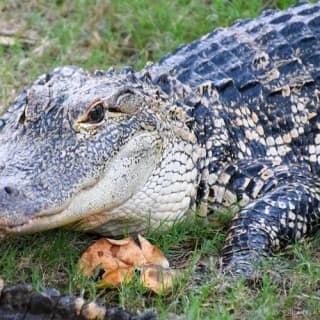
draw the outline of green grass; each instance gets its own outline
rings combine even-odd
[[[187,319],[318,319],[320,307],[320,265],[319,240],[305,242],[287,250],[265,266],[267,270],[276,270],[282,277],[273,274],[265,275],[259,288],[246,287],[240,279],[229,285],[215,267],[223,244],[226,227],[222,222],[204,226],[198,221],[177,224],[167,231],[150,229],[146,237],[158,245],[168,257],[172,265],[185,269],[184,276],[179,280],[172,293],[165,296],[155,296],[136,283],[113,290],[97,291],[93,283],[78,275],[76,267],[79,256],[96,238],[88,235],[58,230],[4,240],[0,244],[0,274],[8,283],[29,282],[38,290],[48,286],[58,287],[65,293],[83,294],[89,299],[97,298],[108,306],[122,306],[134,312],[150,309],[157,309],[161,318],[167,319],[169,313],[184,314]],[[152,2],[147,0],[95,1],[22,1],[0,1],[0,39],[5,30],[16,30],[12,38],[15,43],[9,46],[0,45],[0,110],[5,108],[21,89],[39,75],[59,65],[70,64],[80,65],[90,70],[107,68],[112,65],[132,65],[139,69],[149,60],[157,61],[160,57],[183,43],[189,42],[219,26],[226,26],[238,18],[254,17],[265,8],[276,7],[285,8],[296,1],[209,1],[165,0]],[[204,265],[210,272],[206,274],[200,271]]]

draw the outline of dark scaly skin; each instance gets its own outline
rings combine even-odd
[[[94,302],[86,303],[82,298],[71,296],[62,296],[58,290],[54,289],[49,289],[40,293],[33,293],[30,285],[20,285],[8,288],[2,288],[1,292],[0,307],[0,320],[63,320],[91,320],[95,319],[100,320],[156,320],[156,315],[152,312],[148,312],[135,316],[119,307],[107,308]]]
[[[2,155],[6,162],[2,164],[5,180],[1,181],[0,203],[1,207],[0,228],[4,234],[37,231],[63,225],[64,221],[52,215],[53,223],[46,225],[34,217],[53,207],[59,208],[92,181],[88,178],[98,177],[123,146],[128,144],[136,132],[145,131],[155,133],[159,153],[164,152],[169,145],[181,144],[181,148],[170,159],[185,165],[184,177],[188,177],[188,185],[195,186],[197,194],[192,191],[186,195],[190,209],[197,205],[199,216],[214,214],[214,208],[227,208],[231,206],[239,209],[233,219],[222,255],[222,271],[250,277],[260,257],[271,256],[274,250],[314,233],[319,225],[319,200],[320,125],[319,100],[320,59],[320,5],[300,4],[284,12],[268,11],[256,19],[238,22],[226,29],[219,29],[195,42],[181,47],[154,65],[150,64],[139,73],[107,74],[89,75],[78,69],[63,68],[37,80],[35,84],[22,94],[4,117],[1,145],[5,152],[17,151],[13,161]],[[97,93],[112,106],[113,96],[108,93],[130,86],[144,99],[129,101],[122,109],[115,104],[116,112],[125,113],[125,117],[108,119],[108,126],[78,140],[77,127],[70,131],[70,123],[82,116],[91,100]],[[93,225],[84,214],[78,219],[66,220],[65,224],[73,223],[81,229],[104,233],[106,226]],[[118,220],[137,231],[142,222],[131,219],[129,210],[127,215]],[[158,180],[170,175],[170,170],[176,170],[176,166],[166,169],[161,166],[163,157],[154,152],[154,156],[162,170]],[[14,187],[12,176],[25,181],[23,194]],[[61,168],[71,164],[71,169],[62,173],[69,181],[61,187],[57,187],[62,178]],[[50,166],[43,162],[54,148],[57,155]],[[45,173],[35,185],[34,171]],[[178,171],[174,171],[179,183],[185,182]],[[141,108],[130,112],[137,100]],[[30,148],[30,138],[35,139],[35,147]],[[191,162],[198,174],[192,175]],[[29,98],[31,108],[24,108]],[[31,164],[26,155],[31,156],[34,160]],[[155,221],[160,217],[151,213]],[[131,200],[124,199],[122,205]]]
[[[162,72],[169,73],[204,97],[199,109],[208,108],[212,114],[211,123],[195,108],[193,112],[198,123],[206,121],[205,133],[221,127],[221,133],[207,134],[206,141],[209,146],[207,153],[207,177],[202,186],[202,190],[209,207],[218,207],[227,208],[236,203],[240,204],[241,209],[234,217],[222,254],[224,270],[249,276],[259,256],[269,256],[278,248],[312,234],[319,222],[319,189],[320,137],[319,88],[320,64],[318,59],[320,52],[320,5],[300,4],[283,12],[267,10],[257,19],[237,22],[227,29],[219,29],[199,40],[180,48],[173,54],[163,58],[158,64],[150,68],[155,78]]]

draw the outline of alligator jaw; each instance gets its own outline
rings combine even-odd
[[[18,225],[0,225],[0,234],[11,234],[32,233],[37,232],[49,229],[48,227],[49,225],[51,230],[51,228],[55,228],[67,223],[66,218],[62,213],[56,213],[51,215],[35,217],[30,219],[25,223]]]
[[[105,221],[108,221],[108,211],[120,206],[131,198],[146,182],[159,162],[161,150],[160,141],[156,133],[152,132],[144,132],[131,137],[130,141],[118,151],[117,155],[106,165],[105,173],[99,180],[95,180],[88,183],[80,190],[74,194],[73,198],[69,200],[61,206],[34,214],[21,219],[19,223],[13,223],[6,218],[0,219],[0,234],[11,234],[32,233],[69,225],[81,220],[85,220],[92,215],[102,215]],[[85,225],[80,229],[86,229]]]

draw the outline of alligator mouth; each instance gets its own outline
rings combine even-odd
[[[15,224],[0,224],[0,234],[12,234],[31,233],[51,229],[58,227],[62,225],[68,224],[68,217],[62,213],[66,210],[57,211],[53,213],[48,213],[39,216],[35,216],[30,218],[26,221],[21,223]],[[72,220],[70,223],[74,222]]]
[[[88,196],[83,197],[83,194],[92,193],[95,189],[97,182],[88,185],[82,189],[72,198],[66,201],[66,203],[58,208],[43,211],[27,218],[20,222],[14,223],[10,221],[4,223],[0,219],[0,235],[21,234],[33,233],[66,226],[71,225],[84,218],[87,218],[92,215],[99,214],[102,209],[97,207],[95,210],[90,210],[79,207],[78,203],[80,203]],[[103,209],[104,213],[107,210]]]
[[[33,233],[36,232],[52,229],[68,224],[70,219],[70,223],[74,222],[75,217],[72,215],[68,215],[68,210],[72,203],[75,198],[67,199],[64,204],[57,208],[50,209],[35,213],[24,219],[20,222],[13,223],[12,221],[4,222],[0,218],[0,235],[11,234]],[[80,190],[79,193],[84,192],[89,189],[93,188],[97,181],[89,183]]]
[[[102,214],[98,223],[104,223],[108,221],[110,217],[108,213],[127,202],[146,182],[150,177],[160,158],[160,152],[158,147],[159,141],[157,134],[153,132],[135,135],[117,154],[107,165],[102,176],[89,181],[70,198],[56,208],[47,209],[19,219],[0,219],[0,234],[17,234],[38,232],[64,226],[76,225],[78,221],[86,220],[92,216],[97,216]]]

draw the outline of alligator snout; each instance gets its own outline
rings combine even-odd
[[[14,206],[15,206],[16,201],[17,203],[19,198],[20,201],[22,196],[18,188],[8,183],[1,183],[0,181],[0,210],[2,213],[7,210],[7,208]]]
[[[13,187],[9,186],[5,185],[7,186],[2,187],[2,190],[0,190],[0,197],[2,196],[13,197],[18,194],[18,190]]]
[[[40,209],[40,203],[38,200],[34,201],[27,197],[27,196],[23,189],[23,186],[17,186],[11,183],[0,183],[0,231],[4,228],[9,227],[13,225],[20,225],[25,223],[35,216],[35,215]]]

